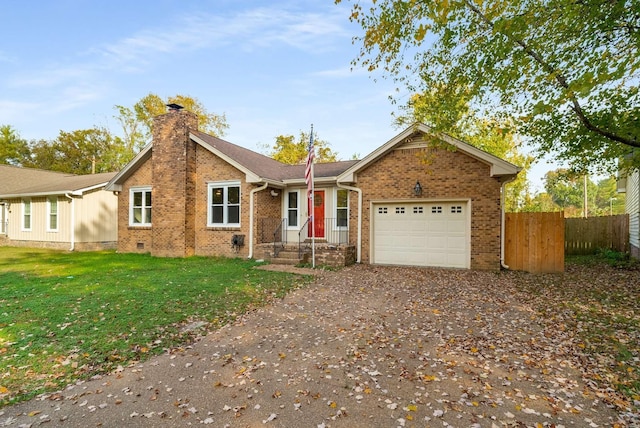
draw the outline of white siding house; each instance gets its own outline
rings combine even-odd
[[[77,250],[85,250],[115,248],[117,241],[117,196],[103,189],[115,173],[87,175],[75,175],[4,165],[0,165],[0,245],[25,246]]]
[[[629,229],[630,251],[631,255],[636,258],[640,258],[640,170],[636,170],[626,177],[622,178],[618,181],[618,191],[626,194],[625,212],[629,215]]]

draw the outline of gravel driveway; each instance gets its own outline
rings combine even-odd
[[[584,427],[613,426],[619,417],[584,384],[568,352],[572,340],[561,329],[547,330],[509,282],[509,275],[487,272],[365,266],[354,266],[335,272],[322,272],[313,283],[272,304],[241,317],[233,324],[205,336],[192,345],[111,374],[0,411],[0,426],[49,426],[92,427],[212,425],[218,427],[525,427]]]

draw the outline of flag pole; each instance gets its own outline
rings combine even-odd
[[[315,150],[313,138],[313,124],[311,124],[310,141],[309,145],[311,165],[310,166],[311,171],[310,178],[311,182],[310,205],[311,224],[312,230],[312,267],[315,268],[315,224],[314,211],[315,201],[314,172],[314,168]]]

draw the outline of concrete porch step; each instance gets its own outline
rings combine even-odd
[[[274,264],[283,265],[287,265],[294,266],[300,263],[300,259],[296,258],[287,258],[275,257],[270,260],[270,263]]]
[[[298,251],[284,250],[280,250],[282,251],[278,252],[277,258],[290,259],[294,259],[298,260],[300,259]]]

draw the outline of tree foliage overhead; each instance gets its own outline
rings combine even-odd
[[[153,117],[167,113],[167,104],[175,103],[180,105],[198,116],[198,127],[200,131],[216,136],[221,137],[229,127],[226,116],[208,112],[201,102],[196,98],[180,94],[168,97],[166,101],[156,94],[150,93],[130,107],[116,105],[115,107],[119,114],[115,117],[122,127],[124,136],[123,140],[128,150],[134,155],[147,144],[151,141]]]
[[[297,141],[294,135],[281,135],[276,137],[274,144],[267,155],[280,162],[293,165],[298,164],[305,163],[308,154],[309,134],[301,131]],[[319,139],[314,136],[315,158],[318,163],[334,162],[337,161],[337,153],[333,152],[328,142]]]
[[[640,71],[640,0],[558,0],[553,2],[537,0],[509,0],[490,2],[475,0],[430,1],[426,0],[380,0],[365,8],[354,0],[350,19],[362,25],[365,34],[356,40],[362,43],[359,57],[353,61],[371,71],[381,69],[412,93],[419,92],[430,96],[439,112],[432,124],[439,131],[450,132],[464,114],[484,115],[489,111],[509,117],[519,133],[528,138],[541,154],[550,153],[560,160],[569,162],[573,169],[582,171],[604,166],[612,167],[616,160],[640,149],[640,97],[638,86]],[[640,165],[640,150],[626,158]]]
[[[28,159],[29,155],[29,149],[27,141],[21,138],[18,132],[9,125],[2,125],[0,128],[0,164],[5,164],[17,166],[22,165],[25,159]]]
[[[532,156],[520,153],[520,141],[509,122],[502,121],[497,119],[479,118],[464,114],[455,119],[455,125],[448,134],[484,151],[507,161],[522,168],[516,179],[506,186],[505,208],[508,212],[520,211],[524,206],[528,188],[527,174],[534,160]],[[405,109],[406,114],[397,119],[398,125],[405,126],[417,123],[425,123],[432,127],[440,115],[430,95],[420,94],[414,94]]]
[[[616,193],[616,180],[613,176],[603,179],[596,183],[588,177],[578,175],[566,169],[561,168],[545,173],[545,193],[538,194],[552,203],[543,208],[547,211],[564,210],[566,217],[577,217],[585,215],[584,211],[585,189],[587,193],[587,216],[599,216],[624,213],[625,195]]]
[[[122,166],[127,154],[122,150],[123,145],[118,137],[114,138],[108,130],[103,128],[92,128],[84,130],[78,130],[70,132],[61,131],[58,137],[52,141],[40,140],[31,144],[31,154],[30,159],[24,162],[23,166],[76,174],[86,174],[117,171]]]
[[[96,127],[68,132],[62,131],[54,141],[44,139],[27,142],[9,125],[0,125],[0,163],[78,174],[84,174],[119,171],[146,145],[151,141],[153,117],[167,112],[166,104],[175,103],[182,105],[186,109],[198,115],[200,130],[220,137],[228,127],[225,116],[208,113],[204,106],[195,98],[182,95],[170,96],[166,102],[156,95],[151,93],[138,101],[133,107],[114,106],[118,113],[115,117],[122,129],[122,137],[118,136],[105,127]]]

